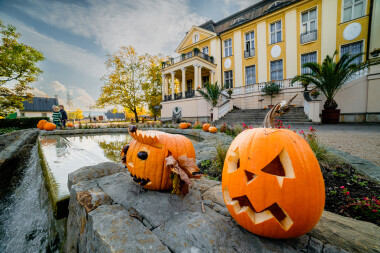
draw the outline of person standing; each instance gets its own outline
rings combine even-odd
[[[58,127],[62,127],[61,124],[62,115],[61,114],[59,110],[60,110],[58,106],[53,105],[52,110],[53,108],[53,116],[52,114],[53,123]]]
[[[61,121],[64,128],[65,126],[66,128],[66,123],[68,118],[67,113],[64,109],[64,106],[63,105],[59,105],[60,109],[60,113],[62,117]]]

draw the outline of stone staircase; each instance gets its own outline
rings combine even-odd
[[[220,126],[225,123],[230,124],[238,125],[237,124],[245,123],[246,125],[259,126],[262,124],[266,114],[268,113],[270,109],[249,109],[243,110],[233,107],[235,108],[221,118],[215,122],[216,126]],[[283,121],[283,125],[287,126],[290,125],[310,125],[314,123],[310,120],[309,120],[304,112],[304,107],[294,107],[289,113],[282,116],[275,118]]]

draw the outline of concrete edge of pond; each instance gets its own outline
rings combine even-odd
[[[67,217],[68,213],[69,195],[60,198],[58,192],[58,184],[55,179],[51,170],[49,167],[45,157],[43,153],[39,139],[37,139],[38,147],[38,152],[40,160],[40,164],[45,183],[52,205],[53,213],[55,218],[57,219],[61,219]]]

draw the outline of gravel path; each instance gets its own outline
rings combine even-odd
[[[358,125],[340,124],[338,125],[319,125],[313,126],[317,131],[317,135],[322,144],[351,154],[352,155],[360,157],[369,161],[380,167],[380,124],[374,125]],[[292,129],[306,130],[311,126],[293,126]]]

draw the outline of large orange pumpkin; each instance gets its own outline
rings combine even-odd
[[[67,125],[67,127],[73,127],[74,126],[72,122],[69,122]]]
[[[181,129],[187,129],[188,127],[188,123],[182,122],[184,123],[180,123],[179,126]]]
[[[307,142],[301,137],[292,131],[284,129],[259,128],[246,130],[237,136],[229,148],[224,165],[222,179],[222,186],[225,203],[232,217],[244,228],[258,235],[275,238],[291,238],[300,236],[310,231],[317,223],[323,212],[325,200],[325,191],[323,177],[317,159]]]
[[[125,146],[122,151],[122,161],[127,167],[134,181],[138,183],[146,189],[155,190],[168,190],[172,188],[172,182],[170,176],[171,170],[166,165],[166,158],[169,156],[173,156],[175,160],[184,155],[188,158],[193,159],[194,163],[196,158],[194,148],[190,140],[184,136],[180,135],[169,134],[157,131],[143,131],[137,130],[136,126],[129,126],[129,132],[133,139],[130,144]],[[195,166],[194,172],[200,170]],[[191,173],[187,176],[192,177]]]
[[[37,128],[41,129],[39,130],[44,130],[44,125],[48,122],[45,120],[40,120],[37,125]]]
[[[202,126],[203,131],[208,132],[209,130],[210,124],[207,123]]]
[[[56,129],[56,125],[52,123],[48,122],[44,125],[44,130],[48,131],[52,131]]]
[[[217,132],[217,128],[213,126],[209,127],[208,131],[211,133],[216,133]]]

